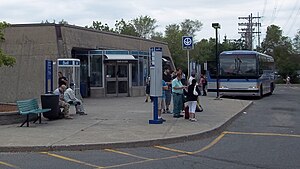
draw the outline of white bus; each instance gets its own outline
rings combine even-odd
[[[257,96],[261,97],[267,93],[272,94],[274,90],[275,86],[274,79],[275,81],[274,67],[275,69],[274,60],[271,56],[254,51],[235,50],[237,51],[226,51],[222,52],[219,56],[219,90],[220,96],[228,95],[231,96],[244,95],[253,96]],[[207,72],[208,87],[207,85],[208,92],[216,92],[217,87],[216,82],[217,81],[216,66],[213,67],[209,66]]]

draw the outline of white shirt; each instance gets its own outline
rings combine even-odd
[[[192,77],[194,76],[190,76],[188,81],[188,85],[192,84],[192,80],[196,78]]]
[[[72,101],[76,101],[77,100],[75,96],[75,92],[70,88],[67,88],[65,92],[64,93],[64,100],[67,102]]]

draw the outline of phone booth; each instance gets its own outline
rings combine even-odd
[[[65,58],[63,59],[57,59],[57,73],[60,72],[62,72],[63,76],[64,76],[67,78],[68,82],[68,87],[70,87],[70,84],[74,84],[74,86],[71,86],[72,88],[75,92],[76,97],[80,99],[82,98],[80,92],[80,60],[78,59]],[[57,74],[57,78],[58,80],[58,76]]]

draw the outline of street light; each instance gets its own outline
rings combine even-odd
[[[219,23],[212,23],[212,27],[215,29],[216,33],[215,32],[216,36],[216,51],[215,55],[216,59],[216,72],[217,70],[216,78],[217,96],[216,98],[219,99],[219,64],[218,49],[218,29],[222,28],[221,27]]]

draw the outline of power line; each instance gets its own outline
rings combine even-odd
[[[241,31],[237,33],[240,33],[242,38],[244,38],[248,49],[251,50],[253,49],[253,36],[254,34],[258,34],[258,47],[260,44],[260,33],[259,27],[261,27],[261,22],[260,24],[259,20],[261,17],[260,18],[259,13],[257,17],[253,17],[251,12],[251,14],[247,17],[238,17],[238,19],[245,19],[249,22],[244,22],[238,23],[238,26],[240,26],[239,30],[241,30]],[[257,22],[253,22],[253,19],[257,19]],[[256,31],[255,32],[255,28],[256,26],[258,30]]]
[[[264,3],[262,14],[263,17],[266,9],[267,4],[267,0],[265,0]]]
[[[300,16],[300,6],[299,8],[296,15],[295,16],[293,20],[292,24],[289,29],[287,33],[288,34],[289,34],[291,30],[294,26],[296,22],[296,19],[298,22],[297,17]]]
[[[298,2],[300,1],[297,0],[296,3],[293,8],[292,13],[291,11],[290,15],[286,21],[284,25],[285,26],[287,26],[295,11],[298,5]]]

